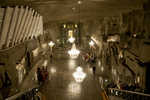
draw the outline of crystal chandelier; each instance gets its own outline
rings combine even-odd
[[[77,50],[75,44],[73,44],[71,50],[68,51],[68,55],[69,54],[71,58],[77,58],[79,56],[80,52],[78,49]]]
[[[91,40],[89,43],[89,44],[91,47],[94,46],[95,43]]]
[[[86,75],[83,71],[83,69],[79,66],[78,68],[77,66],[76,72],[73,73],[73,77],[75,78],[76,82],[80,83],[85,79]]]
[[[67,40],[71,43],[74,43],[75,39],[74,37],[71,37]]]
[[[51,47],[52,47],[56,44],[52,41],[51,41],[47,44]]]

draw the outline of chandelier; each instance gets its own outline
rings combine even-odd
[[[95,43],[91,40],[89,43],[89,44],[91,47],[94,46]]]
[[[51,41],[47,44],[51,47],[52,47],[56,44],[52,41]]]
[[[74,37],[71,37],[67,40],[71,43],[74,43],[75,39]]]
[[[71,58],[77,58],[79,56],[80,52],[78,49],[77,50],[75,44],[73,44],[71,50],[68,51],[68,55],[69,54]]]
[[[73,77],[74,77],[76,82],[80,83],[85,79],[86,75],[83,71],[83,69],[79,66],[78,68],[77,66],[76,72],[73,73]]]

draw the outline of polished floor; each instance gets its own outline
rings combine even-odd
[[[43,84],[40,91],[46,98],[46,100],[102,100],[101,98],[100,91],[101,93],[100,87],[98,83],[96,76],[95,78],[90,67],[87,66],[83,61],[76,59],[53,59],[53,61],[52,62],[48,61],[49,62],[48,66],[49,76],[49,80]],[[83,72],[87,75],[86,76],[82,82],[80,82],[76,81],[74,77],[73,78],[73,74],[76,70],[76,69],[79,65],[83,68]]]

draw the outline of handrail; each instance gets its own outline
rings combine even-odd
[[[130,91],[126,90],[122,90],[114,88],[110,88],[106,89],[106,91],[108,96],[112,96],[121,98],[125,100],[150,100],[150,95],[148,94],[146,94],[138,92]]]
[[[112,90],[117,90],[118,91],[130,93],[139,95],[148,96],[150,97],[150,95],[148,94],[146,94],[138,92],[130,91],[126,90],[122,90],[114,88],[108,88]]]
[[[6,100],[14,100],[23,95],[24,94],[25,94],[32,91],[33,89],[38,88],[37,86],[32,88],[31,88],[20,92],[12,96],[5,99]]]

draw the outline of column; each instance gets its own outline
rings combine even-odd
[[[28,7],[27,5],[26,9],[23,10],[25,10],[21,20],[20,23],[20,25],[17,36],[16,35],[15,43],[17,43],[18,39],[19,39],[21,34],[22,34],[22,30],[24,26],[27,16],[28,11]]]
[[[38,20],[36,29],[35,30],[35,35],[33,36],[37,37],[38,36],[38,32],[40,23],[40,15],[39,15],[37,20]]]
[[[38,14],[35,20],[35,24],[33,25],[33,29],[31,33],[31,38],[32,40],[33,36],[35,36],[36,33],[35,33],[38,26],[37,27],[38,24],[39,14]]]
[[[42,35],[43,33],[43,18],[44,17],[40,16],[40,20],[39,31],[39,35]]]
[[[17,5],[14,9],[14,10],[11,22],[10,27],[9,33],[7,34],[9,34],[7,40],[6,45],[8,48],[11,41],[12,43],[13,34],[14,36],[15,27],[17,22],[19,10],[18,6]]]
[[[25,34],[23,38],[23,42],[25,40],[29,33],[29,30],[33,22],[33,18],[34,10],[32,10],[32,13],[29,19],[29,22],[25,30]]]
[[[12,8],[8,7],[7,6],[6,10],[3,23],[1,34],[0,41],[0,48],[1,50],[6,42],[8,32],[10,23],[11,21],[13,10]]]
[[[5,9],[4,8],[0,8],[0,30],[1,31],[3,21],[4,17],[4,11]],[[0,32],[0,36],[1,36],[1,32]]]
[[[21,41],[25,35],[27,27],[28,26],[30,22],[29,22],[31,18],[32,14],[32,9],[30,8],[28,12],[27,18],[26,18],[24,26],[22,30],[22,33],[18,41],[18,42],[22,42]]]
[[[22,5],[20,9],[19,8],[19,13],[17,23],[16,25],[14,34],[12,42],[12,46],[15,45],[15,40],[19,30],[21,22],[21,20],[23,16],[24,10],[24,9]]]
[[[36,12],[33,18],[33,21],[29,30],[29,35],[28,33],[27,39],[29,39],[29,38],[32,34],[33,30],[36,20],[37,16],[37,12]]]

